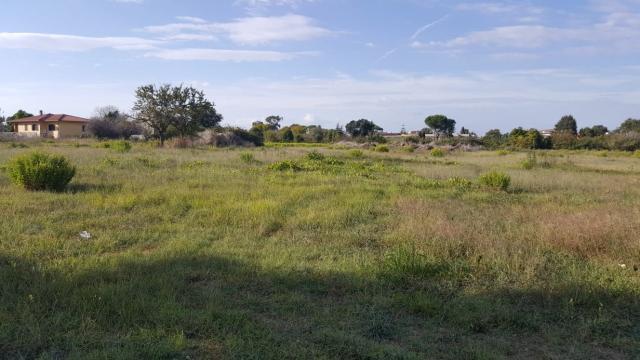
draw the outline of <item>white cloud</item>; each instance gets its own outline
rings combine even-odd
[[[596,54],[611,52],[640,52],[640,42],[636,39],[640,39],[640,13],[615,12],[607,14],[598,22],[588,26],[566,27],[553,27],[541,25],[520,25],[496,27],[489,30],[472,32],[466,35],[444,41],[420,42],[414,42],[411,47],[431,50],[454,49],[461,50],[474,47],[531,49],[537,49],[552,46],[557,46],[564,51]]]
[[[289,41],[303,41],[325,36],[332,34],[330,30],[317,26],[311,18],[299,15],[291,14],[277,17],[249,17],[237,19],[233,21],[220,23],[208,22],[196,22],[192,21],[155,26],[148,26],[143,29],[150,33],[174,35],[188,33],[216,35],[223,34],[235,43],[245,45],[260,45],[274,42]]]
[[[226,49],[216,49],[191,48],[187,49],[166,49],[149,52],[144,55],[148,57],[158,58],[166,60],[175,60],[188,61],[186,60],[211,61],[250,62],[262,61],[271,62],[276,62],[290,60],[300,55],[298,54],[273,51],[230,50]]]
[[[521,14],[526,13],[539,15],[544,13],[544,8],[534,6],[525,3],[503,2],[474,2],[472,3],[462,3],[456,6],[456,9],[462,11],[474,11],[489,14],[497,14],[514,13],[516,12]]]
[[[16,33],[4,32],[0,34],[0,48],[21,49],[49,50],[54,51],[85,51],[103,48],[110,48],[120,50],[141,50],[150,49],[162,43],[158,41],[134,37],[93,37],[59,34],[37,33]]]

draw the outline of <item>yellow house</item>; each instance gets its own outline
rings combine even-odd
[[[63,114],[41,114],[39,115],[10,121],[14,132],[21,136],[55,138],[55,139],[81,137],[88,134],[87,129],[89,120],[79,117]]]

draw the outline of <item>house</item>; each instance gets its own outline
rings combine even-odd
[[[540,133],[544,138],[548,138],[552,136],[555,132],[555,130],[553,129],[544,129],[546,130],[541,130]]]
[[[87,129],[89,120],[84,118],[63,114],[43,114],[41,111],[40,115],[20,119],[9,121],[14,132],[20,136],[33,137],[37,137],[56,138],[54,139],[81,137],[88,134]]]

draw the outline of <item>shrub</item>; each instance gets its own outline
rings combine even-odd
[[[390,151],[389,147],[386,145],[377,145],[374,149],[374,151],[378,152],[387,153]]]
[[[458,177],[448,178],[447,183],[448,185],[454,187],[465,189],[471,188],[473,184],[471,180],[464,178]]]
[[[434,157],[444,157],[445,155],[444,151],[440,148],[435,148],[431,150],[431,156]]]
[[[636,150],[633,155],[635,158],[639,158],[640,160],[640,150]]]
[[[319,152],[317,151],[312,151],[305,156],[307,160],[316,161],[323,161],[325,158],[325,156]]]
[[[364,153],[363,151],[358,149],[354,149],[354,150],[349,151],[349,156],[351,156],[353,158],[360,158],[364,157]]]
[[[269,169],[277,171],[299,171],[303,170],[303,167],[298,164],[297,162],[290,160],[285,160],[270,164]]]
[[[244,162],[250,164],[256,162],[256,160],[254,154],[249,152],[244,152],[240,154],[240,159]]]
[[[500,172],[494,171],[482,175],[478,178],[478,182],[482,185],[493,189],[500,190],[504,191],[508,189],[511,183],[511,177],[507,174]]]
[[[525,160],[521,163],[521,167],[526,170],[530,170],[537,166],[537,157],[535,153],[529,153],[527,159]]]
[[[113,141],[110,148],[115,151],[123,153],[129,152],[130,151],[132,147],[130,143],[126,141]]]
[[[506,156],[510,154],[511,154],[511,152],[507,150],[499,150],[495,153],[497,153],[497,155],[502,156]]]
[[[416,149],[417,148],[413,145],[409,145],[411,146],[406,146],[402,148],[402,151],[408,153],[414,153]]]
[[[62,191],[75,175],[75,167],[71,165],[65,157],[36,152],[30,154],[19,156],[10,161],[7,167],[9,176],[15,184],[23,187],[28,190],[39,191],[47,190],[50,191]]]

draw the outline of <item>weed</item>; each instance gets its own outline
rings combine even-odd
[[[354,149],[349,151],[349,156],[353,158],[360,158],[364,157],[364,153],[362,150],[356,149]]]
[[[248,164],[252,164],[257,162],[255,157],[253,153],[247,152],[242,152],[241,154],[240,152],[240,157],[241,161]]]
[[[445,156],[445,151],[440,148],[433,148],[430,153],[432,157],[440,158]]]
[[[479,184],[492,189],[506,191],[509,187],[511,183],[511,177],[504,173],[495,171],[491,171],[493,172],[486,173],[480,176],[478,179]]]
[[[388,153],[390,150],[388,146],[383,144],[378,144],[374,149],[374,151],[384,153]]]

